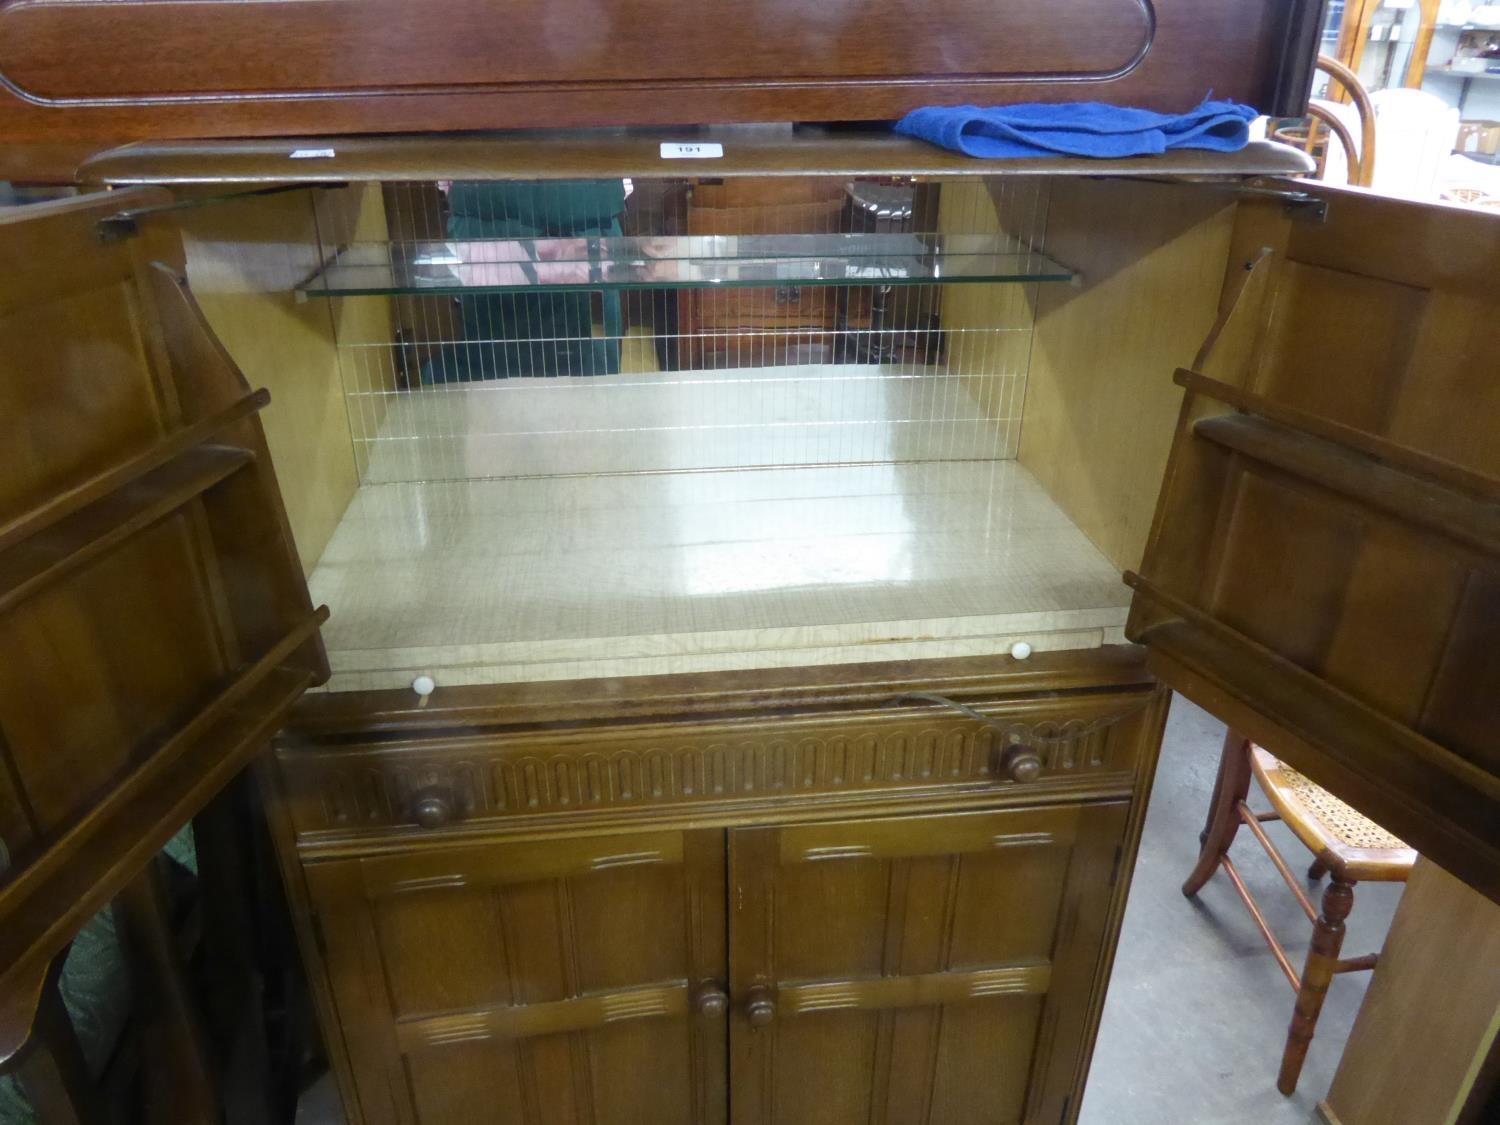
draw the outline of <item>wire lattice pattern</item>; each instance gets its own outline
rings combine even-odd
[[[385,302],[390,316],[342,317],[330,302],[360,480],[369,483],[1009,459],[1018,451],[1036,289],[1048,266],[1042,252],[1047,196],[1040,180],[852,181],[789,177],[771,181],[641,180],[486,185],[388,184],[382,193],[389,240],[360,239],[338,215],[320,215],[321,260],[371,266],[342,302]],[[722,268],[725,284],[673,285],[689,252],[697,270]],[[648,250],[667,255],[661,288],[610,281],[651,269]],[[776,258],[777,235],[793,247],[817,244],[818,257]],[[946,281],[977,270],[982,280]]]

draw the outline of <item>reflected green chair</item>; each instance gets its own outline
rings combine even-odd
[[[619,293],[603,292],[603,339],[592,337],[592,293],[584,291],[464,295],[459,300],[465,341],[448,344],[423,365],[422,382],[427,385],[528,376],[593,375],[619,372],[623,318]],[[546,182],[456,182],[449,193],[448,237],[458,240],[620,236],[620,217],[627,198],[622,180],[574,180]]]

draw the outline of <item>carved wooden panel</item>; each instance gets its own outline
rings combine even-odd
[[[640,81],[644,60],[620,49],[623,36],[654,34],[649,77],[659,82],[723,79],[864,79],[922,74],[965,76],[1021,74],[1052,78],[1105,79],[1131,70],[1152,46],[1155,24],[1152,0],[1052,0],[1047,6],[1013,2],[1006,13],[977,0],[928,0],[916,29],[912,10],[901,4],[827,2],[814,11],[793,0],[768,0],[728,5],[692,19],[677,0],[610,0],[570,4],[546,0],[280,0],[273,14],[236,0],[129,0],[102,5],[90,0],[13,0],[0,8],[1,70],[16,91],[36,101],[148,100],[175,95],[226,97],[255,93],[398,91],[542,83]],[[299,42],[298,65],[287,66],[287,41]]]
[[[1326,223],[1291,223],[1252,204],[1239,208],[1231,270],[1259,261],[1213,349],[1178,380],[1188,388],[1161,497],[1127,632],[1150,649],[1157,674],[1450,870],[1500,900],[1500,659],[1500,387],[1480,358],[1500,348],[1500,293],[1495,284],[1500,227],[1478,212],[1319,188],[1329,204]]]
[[[801,795],[937,787],[1016,787],[1002,771],[1006,752],[1019,745],[1031,746],[1042,758],[1041,778],[1020,784],[1039,794],[1091,782],[1127,791],[1143,741],[1154,736],[1163,698],[1146,691],[987,707],[1004,729],[928,706],[795,717],[591,729],[561,734],[534,732],[483,739],[442,737],[390,746],[282,747],[278,754],[295,823],[302,833],[336,833],[416,825],[418,802],[435,795],[449,807],[441,826],[510,817],[708,802],[756,801]]]
[[[0,4],[0,132],[17,138],[216,136],[771,120],[879,119],[931,102],[1057,101],[1089,97],[1182,110],[1209,92],[1290,111],[1305,94],[1319,6],[1311,0],[934,0],[920,5],[862,0],[745,0],[711,9],[670,0],[284,0],[271,4],[216,0],[3,0]]]
[[[159,192],[134,190],[0,210],[0,655],[0,997],[37,996],[36,984],[83,924],[122,890],[171,836],[259,751],[306,687],[327,678],[318,625],[294,551],[257,411],[267,403],[214,341],[183,280],[182,244],[171,226],[142,216],[131,239],[102,239],[99,225],[123,211],[156,208],[169,198]],[[0,1019],[0,1061],[9,1057],[29,1030],[31,1009],[16,1020]]]
[[[1082,1040],[1100,956],[1126,811],[1124,802],[1099,806],[922,816],[731,831],[731,1092],[737,1121],[749,1125],[864,1125],[867,1121],[940,1121],[952,1125],[1059,1121],[1077,1083]]]
[[[327,965],[359,1102],[350,1117],[367,1125],[592,1122],[602,1125],[721,1125],[725,1120],[725,946],[723,833],[656,831],[639,834],[568,838],[470,848],[425,847],[405,854],[309,865],[306,877],[326,947]]]

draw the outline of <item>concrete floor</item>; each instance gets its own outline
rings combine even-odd
[[[1316,1103],[1325,1095],[1370,976],[1348,974],[1333,981],[1296,1096],[1283,1099],[1274,1084],[1294,996],[1228,881],[1220,873],[1193,902],[1181,896],[1180,886],[1195,857],[1224,732],[1222,724],[1180,698],[1171,713],[1103,1021],[1080,1119],[1082,1125],[1302,1125],[1313,1120]],[[1299,968],[1312,930],[1266,856],[1244,832],[1233,850],[1243,876]],[[1346,956],[1379,950],[1401,891],[1399,884],[1359,887],[1345,945]],[[309,1090],[298,1113],[297,1125],[340,1125],[342,1118],[333,1085],[326,1077]],[[1277,823],[1267,827],[1296,870],[1304,866],[1305,850]]]
[[[1334,979],[1295,1096],[1285,1099],[1274,1086],[1292,1006],[1293,992],[1224,874],[1216,875],[1194,901],[1183,898],[1179,886],[1193,864],[1214,780],[1225,727],[1180,697],[1172,708],[1080,1122],[1091,1125],[1303,1125],[1326,1094],[1370,976],[1349,973]],[[1269,860],[1246,831],[1241,833],[1231,851],[1246,883],[1299,970],[1312,930]],[[1345,956],[1379,951],[1401,892],[1401,884],[1368,884],[1358,888],[1344,947]],[[1281,824],[1267,824],[1268,832],[1296,871],[1311,857]],[[1252,806],[1268,807],[1253,789]]]

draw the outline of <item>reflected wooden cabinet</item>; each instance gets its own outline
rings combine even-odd
[[[365,1121],[454,1125],[551,1122],[854,1125],[872,1120],[1000,1123],[1062,1120],[1083,1058],[1083,1030],[1097,978],[1127,822],[1128,801],[860,819],[733,829],[671,829],[408,850],[308,865],[307,881]]]

